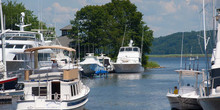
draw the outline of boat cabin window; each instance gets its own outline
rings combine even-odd
[[[18,49],[22,49],[24,45],[16,45],[15,48]]]
[[[13,59],[14,60],[27,60],[27,55],[22,53],[18,53],[18,55],[17,53]]]
[[[121,47],[120,52],[123,52],[124,50],[124,48],[122,48]]]
[[[38,56],[38,61],[50,61],[50,57],[51,59],[50,54],[51,53],[39,53]]]
[[[133,51],[138,51],[138,48],[133,48]]]
[[[31,45],[26,45],[25,49],[26,47],[26,49],[34,47]]]
[[[79,91],[78,90],[78,85],[76,84],[72,84],[74,85],[70,85],[71,89],[71,96],[73,96],[77,95]]]
[[[47,96],[47,87],[40,87],[40,91],[39,91],[39,87],[32,87],[32,95],[34,95],[34,96]],[[40,92],[40,93],[39,93]]]
[[[126,48],[126,51],[132,51],[132,48]]]
[[[15,46],[13,45],[9,45],[11,44],[7,45],[6,44],[6,48],[13,48]]]

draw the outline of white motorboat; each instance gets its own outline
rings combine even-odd
[[[113,63],[114,69],[116,73],[139,73],[144,71],[144,68],[142,67],[141,60],[141,55],[140,48],[138,47],[133,47],[133,42],[131,39],[128,47],[121,47],[119,51],[119,54],[118,54],[116,63]]]
[[[90,91],[90,89],[82,83],[78,69],[79,68],[73,68],[69,67],[68,69],[59,69],[55,63],[55,65],[53,64],[51,69],[46,70],[44,69],[32,69],[33,66],[34,68],[33,62],[29,62],[29,67],[31,67],[31,69],[25,70],[24,91],[24,95],[21,99],[17,101],[17,110],[31,109],[36,110],[45,109],[50,110],[71,109],[83,110],[85,104],[87,103],[88,99],[88,95]],[[63,49],[71,52],[75,51],[74,49],[66,47],[58,46],[42,46],[34,48],[26,49],[25,52],[31,52],[26,54],[30,55],[30,60],[33,59],[33,55],[32,52],[35,51],[43,49]]]
[[[178,93],[174,93],[173,91],[169,91],[166,95],[170,103],[171,109],[187,110],[190,109],[201,109],[201,106],[198,104],[197,99],[199,96],[199,90],[197,85],[198,83],[198,76],[199,74],[203,74],[203,72],[194,70],[177,70],[175,71],[179,73],[179,86]],[[190,86],[190,83],[189,83],[186,85],[184,85],[182,79],[185,75],[186,76],[196,77],[196,81],[195,86]]]
[[[101,64],[95,55],[94,57],[94,53],[87,53],[87,56],[86,56],[84,61],[83,61],[78,64],[82,67],[83,71],[83,75],[88,76],[93,76],[96,72],[101,71],[105,71],[105,68],[102,63]]]
[[[26,57],[23,52],[24,52],[25,49],[29,48],[36,47],[44,45],[48,45],[52,42],[50,41],[44,41],[44,38],[42,33],[38,32],[24,31],[24,27],[28,26],[31,24],[26,25],[24,24],[24,20],[25,14],[23,11],[21,14],[21,20],[19,25],[15,25],[21,28],[19,29],[21,30],[8,30],[8,31],[4,33],[5,43],[5,50],[4,52],[7,57],[6,56],[7,71],[14,71],[18,70],[23,67],[24,62]],[[52,51],[51,50],[49,54],[48,51],[39,51],[39,56],[45,56],[47,52],[49,55]],[[0,54],[2,54],[2,42],[0,42]],[[0,56],[0,60],[2,60],[2,56]],[[44,61],[44,65],[46,64]],[[51,65],[52,63],[48,64]],[[2,38],[2,37],[0,38],[1,40]]]
[[[216,18],[218,26],[217,42],[216,46],[213,50],[211,62],[211,71],[208,80],[201,83],[200,92],[201,90],[201,95],[198,99],[198,101],[204,110],[219,110],[220,106],[220,18],[220,2],[219,0],[215,1],[217,2],[216,9],[217,7],[217,14]]]

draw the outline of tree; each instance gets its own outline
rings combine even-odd
[[[150,51],[150,47],[152,44],[153,36],[153,32],[142,20],[143,15],[141,12],[137,11],[137,7],[128,0],[112,0],[111,2],[101,6],[86,6],[77,12],[75,16],[76,16],[74,20],[70,20],[73,27],[72,30],[73,36],[71,36],[71,38],[80,39],[81,45],[81,47],[87,47],[88,45],[88,51],[89,49],[91,53],[94,47],[95,48],[98,55],[101,52],[107,54],[112,58],[116,58],[119,49],[122,45],[123,35],[124,37],[124,45],[122,46],[126,46],[129,42],[131,38],[134,42],[135,46],[141,47],[142,31],[143,30],[144,30],[143,49],[143,56],[145,52],[149,53]],[[144,65],[147,59],[143,58],[143,63]]]
[[[5,19],[6,29],[19,30],[19,27],[15,26],[15,24],[19,24],[20,22],[21,11],[22,12],[26,13],[25,14],[25,24],[31,24],[31,26],[26,27],[25,30],[30,31],[32,29],[37,29],[41,28],[45,29],[47,28],[45,23],[39,21],[37,17],[38,16],[33,15],[33,11],[27,10],[23,4],[22,3],[18,3],[15,1],[13,2],[8,0],[7,3],[5,2],[2,3],[3,13],[5,17]]]

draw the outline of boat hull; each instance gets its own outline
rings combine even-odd
[[[140,73],[144,71],[144,68],[139,64],[113,64],[115,72],[118,73]]]
[[[14,78],[3,79],[5,80],[0,80],[0,86],[1,90],[0,91],[2,91],[14,89],[17,87],[15,87],[16,85],[18,80],[17,77],[12,77]],[[2,87],[4,83],[4,90]]]
[[[204,110],[219,110],[220,106],[220,97],[200,97],[198,100],[198,101],[202,107],[203,109]]]
[[[186,110],[190,110],[188,109],[193,110],[201,110],[202,108],[197,101],[197,98],[186,98],[178,96],[167,96],[168,99],[171,107],[171,109],[175,109]]]
[[[79,65],[83,68],[83,70],[82,74],[86,76],[93,76],[96,71],[105,70],[105,68],[101,66],[100,66],[97,64],[83,64]]]
[[[88,101],[88,93],[87,95],[79,99],[73,100],[64,101],[54,100],[44,100],[40,99],[36,100],[20,101],[17,101],[17,110],[83,110],[85,105]]]

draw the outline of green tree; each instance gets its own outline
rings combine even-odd
[[[86,6],[77,12],[75,16],[76,16],[74,20],[70,20],[73,27],[72,30],[73,36],[70,37],[77,39],[80,39],[81,46],[81,50],[82,54],[83,47],[86,47],[88,53],[89,52],[94,52],[90,50],[92,50],[96,49],[98,51],[94,51],[98,54],[101,52],[107,54],[112,58],[116,58],[118,53],[119,48],[121,47],[124,34],[125,34],[124,40],[124,44],[123,46],[126,46],[129,42],[131,38],[134,42],[134,45],[140,47],[141,47],[142,35],[143,30],[144,30],[143,47],[143,56],[145,52],[150,53],[150,47],[152,44],[153,36],[153,32],[142,20],[143,15],[141,12],[137,11],[137,7],[128,0],[112,0],[111,2],[101,6]],[[142,61],[144,65],[145,64],[147,60],[144,56]]]
[[[45,29],[47,28],[45,23],[41,22],[39,22],[38,18],[33,13],[33,11],[31,11],[25,8],[25,6],[21,3],[17,3],[15,0],[14,2],[7,0],[9,1],[5,2],[2,3],[3,13],[5,17],[5,23],[6,29],[19,30],[19,27],[15,26],[15,24],[19,24],[20,22],[21,11],[22,12],[26,13],[25,14],[25,24],[31,24],[31,26],[26,27],[25,30],[30,31],[32,29],[37,29],[41,28]]]

